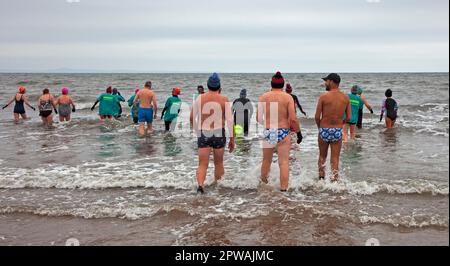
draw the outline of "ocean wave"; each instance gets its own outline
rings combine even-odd
[[[336,218],[342,221],[347,221],[356,224],[367,225],[382,224],[395,227],[418,228],[436,227],[443,228],[448,228],[449,223],[448,218],[437,215],[422,215],[418,214],[410,215],[386,215],[374,216],[368,215],[356,216],[351,213],[347,213],[333,209],[324,209],[320,207],[310,206],[296,206],[295,209],[304,209],[297,214],[293,214],[269,205],[250,206],[246,206],[245,210],[227,207],[221,208],[224,204],[205,208],[190,206],[190,207],[166,204],[159,206],[147,206],[143,207],[135,206],[92,206],[80,208],[37,207],[39,208],[10,206],[4,207],[0,207],[0,214],[4,215],[19,214],[26,214],[50,217],[72,217],[86,219],[102,219],[115,218],[133,221],[151,218],[156,216],[173,215],[178,217],[182,216],[191,217],[199,217],[199,221],[206,224],[208,220],[218,220],[229,219],[239,221],[243,219],[251,219],[273,215],[284,217],[283,219],[301,219],[304,214],[310,218],[327,216]]]
[[[409,216],[391,215],[383,217],[368,216],[367,215],[359,217],[359,221],[364,225],[373,224],[383,224],[390,225],[396,227],[418,228],[433,227],[437,227],[448,228],[449,224],[448,217],[447,219],[437,215],[431,217],[425,216],[415,215]]]
[[[172,166],[163,166],[159,162],[165,158],[151,158],[132,161],[114,162],[88,162],[77,166],[51,165],[35,169],[11,168],[1,168],[0,181],[0,188],[7,189],[36,188],[81,189],[137,188],[170,188],[188,190],[195,188],[196,184],[195,175],[196,165],[180,161],[174,161]],[[334,183],[327,181],[318,181],[305,171],[302,175],[291,176],[291,188],[300,192],[309,191],[322,192],[345,193],[353,195],[372,195],[381,193],[405,195],[410,194],[429,194],[435,196],[449,196],[449,183],[435,183],[425,179],[399,180],[394,181],[381,179],[372,182],[364,181],[353,181],[344,177],[340,182]],[[256,190],[259,184],[258,175],[258,167],[243,173],[238,172],[225,177],[219,185],[226,188],[244,190]],[[276,185],[277,179],[271,179],[271,184]]]

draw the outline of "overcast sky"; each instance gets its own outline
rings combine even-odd
[[[43,71],[62,70],[89,71],[196,72],[272,72],[276,70],[287,72],[350,72],[449,71],[449,0],[233,0],[0,0],[0,71]]]

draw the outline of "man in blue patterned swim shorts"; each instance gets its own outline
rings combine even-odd
[[[325,165],[328,153],[328,148],[331,147],[331,155],[332,181],[337,181],[339,177],[339,159],[342,145],[343,125],[350,120],[352,116],[350,102],[348,96],[339,89],[341,79],[339,75],[335,74],[330,74],[324,79],[327,92],[321,95],[318,102],[315,118],[319,131],[319,136],[318,140],[319,144],[319,179],[325,179]],[[344,114],[346,114],[346,121],[343,120]]]
[[[280,171],[280,190],[285,193],[288,189],[289,183],[289,154],[291,146],[291,141],[290,130],[297,134],[297,143],[300,144],[303,138],[300,129],[300,125],[295,113],[294,101],[292,97],[283,91],[285,80],[279,71],[273,77],[271,83],[272,88],[271,91],[264,93],[259,99],[257,116],[257,120],[265,129],[262,143],[263,149],[263,161],[261,167],[261,181],[267,185],[274,152],[276,148],[278,152],[278,160]]]

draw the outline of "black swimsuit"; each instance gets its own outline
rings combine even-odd
[[[22,94],[19,101],[17,100],[17,96],[16,94],[15,101],[14,113],[23,115],[24,114],[25,114],[24,102]]]

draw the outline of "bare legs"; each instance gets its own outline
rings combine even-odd
[[[223,148],[221,149],[214,149],[213,151],[214,157],[215,173],[214,178],[215,176],[215,181],[219,181],[223,176],[225,172],[223,163],[224,159],[224,155],[225,149]]]
[[[21,117],[23,120],[27,120],[29,118],[25,115],[27,114],[22,114],[14,113],[14,120],[17,124],[20,120]]]
[[[289,136],[284,140],[278,144],[278,157],[280,172],[280,184],[281,190],[287,190],[289,185],[289,154],[291,147],[291,137]]]
[[[291,146],[291,137],[289,136],[282,141],[277,145],[278,157],[279,166],[280,170],[280,186],[281,190],[287,190],[289,185],[289,154]],[[268,182],[268,178],[272,162],[274,150],[276,148],[263,148],[263,160],[261,168],[261,181],[267,184]]]
[[[16,113],[14,113],[14,120],[16,123],[20,121],[20,114]]]
[[[348,123],[344,124],[343,141],[344,143],[348,142],[348,131],[350,128],[350,136],[351,140],[356,140],[356,125],[346,124]]]
[[[325,166],[328,153],[328,147],[331,146],[331,157],[330,161],[332,170],[332,181],[338,181],[339,177],[339,168],[340,154],[342,146],[342,141],[328,143],[324,141],[319,137],[319,154],[320,152],[318,164],[319,170],[319,177],[321,178],[325,178]]]
[[[212,148],[201,148],[198,150],[199,162],[197,172],[197,182],[200,187],[204,187],[207,171],[209,163],[209,159],[211,152]],[[223,162],[225,148],[220,149],[214,149],[213,152],[214,158],[215,172],[214,176],[215,178],[215,182],[219,181],[223,176],[225,172]]]
[[[338,141],[330,144],[331,148],[331,166],[332,172],[333,178],[332,176],[332,181],[338,181],[339,177],[339,168],[340,156],[342,145],[342,141]]]
[[[153,131],[152,124],[147,124],[147,130],[145,127],[145,123],[140,123],[139,126],[139,135],[140,137],[144,137],[146,134],[147,133],[151,133]]]
[[[62,122],[67,121],[67,122],[71,120],[71,116],[70,115],[66,116],[61,116],[60,114],[59,118],[60,122]]]
[[[389,119],[391,118],[386,117],[385,121],[386,125],[387,128],[390,129],[394,128],[395,124],[395,120]]]
[[[318,144],[319,142],[319,158],[318,162],[319,172],[319,177],[322,179],[326,178],[325,177],[325,166],[328,153],[329,143],[324,141],[319,137]]]
[[[52,126],[53,122],[53,117],[54,116],[50,115],[47,117],[41,117],[42,121],[44,126]]]

